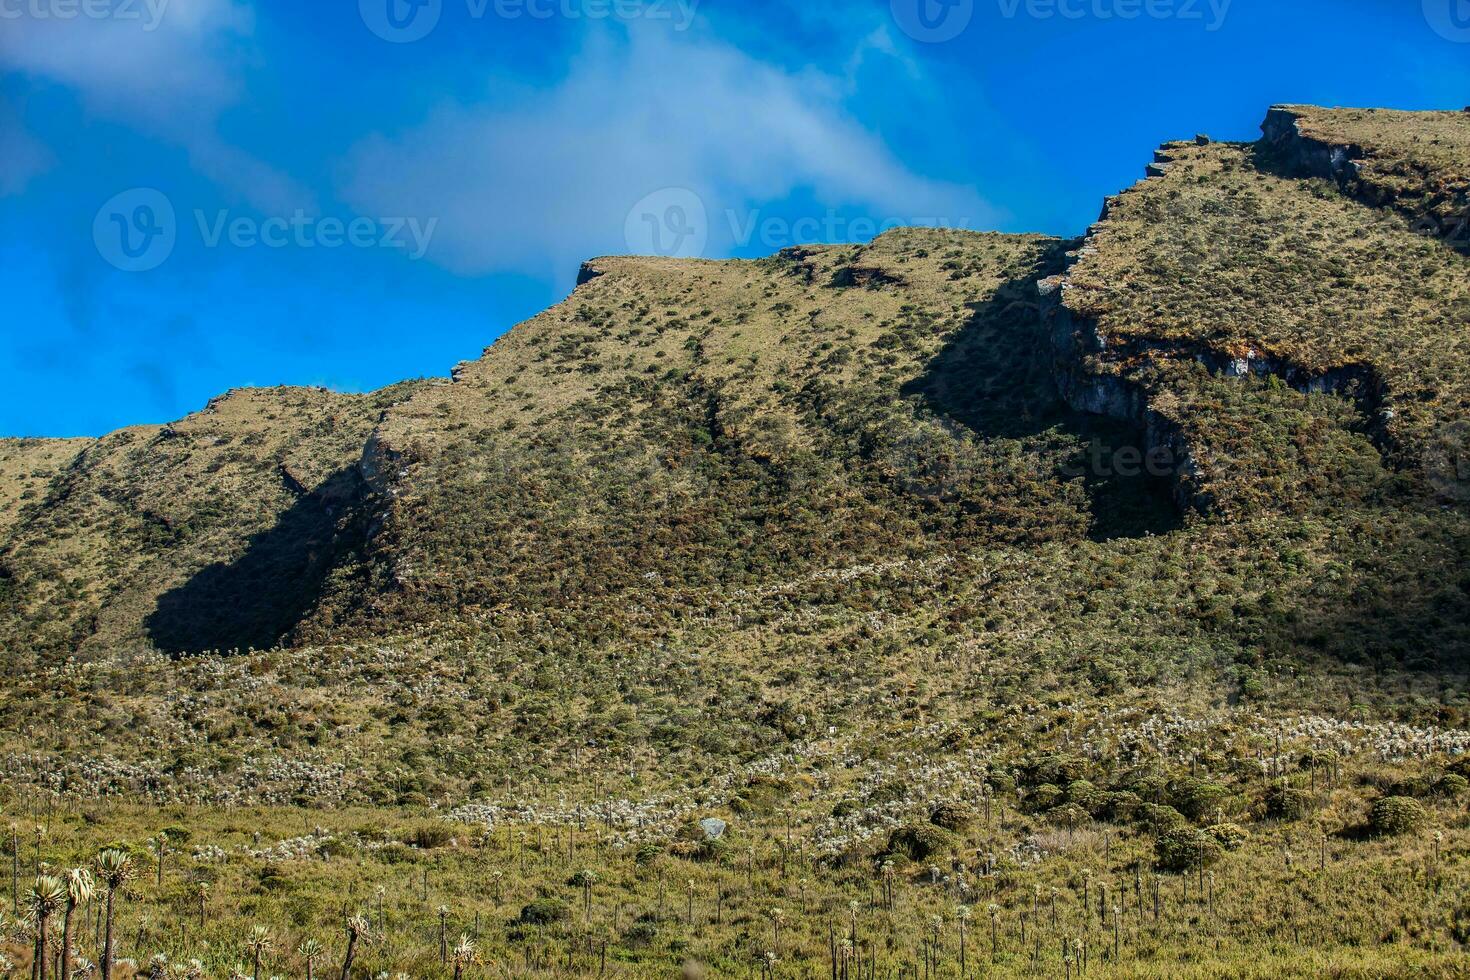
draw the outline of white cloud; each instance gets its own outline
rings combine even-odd
[[[623,231],[629,208],[650,193],[666,187],[690,188],[702,198],[711,217],[711,253],[729,248],[731,235],[725,215],[808,188],[823,208],[861,208],[878,219],[911,222],[941,218],[975,227],[990,224],[995,213],[971,188],[916,176],[874,135],[852,118],[841,105],[846,81],[809,70],[792,74],[715,41],[634,28],[626,38],[610,33],[597,36],[558,85],[541,93],[520,94],[513,105],[495,103],[493,91],[483,105],[445,107],[413,130],[368,138],[352,150],[343,172],[342,197],[361,213],[441,219],[429,256],[462,274],[507,270],[566,274],[578,260],[593,254],[625,251]]]
[[[277,212],[308,204],[310,196],[279,172],[241,150],[227,146],[218,133],[220,114],[245,95],[240,73],[254,29],[254,10],[243,0],[108,0],[107,16],[96,16],[94,6],[32,3],[6,8],[20,13],[0,21],[0,71],[15,72],[61,84],[76,91],[90,110],[121,121],[185,148],[203,172],[265,211]]]

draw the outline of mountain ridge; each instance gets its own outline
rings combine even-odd
[[[862,245],[801,246],[753,262],[606,256],[585,261],[572,294],[439,378],[354,396],[293,387],[228,391],[176,424],[128,428],[81,444],[0,440],[0,482],[0,535],[10,646],[159,642],[176,651],[298,641],[567,596],[569,587],[609,595],[676,568],[688,585],[755,585],[762,575],[803,575],[803,558],[829,552],[855,565],[888,549],[1132,535],[1261,508],[1304,512],[1391,499],[1461,501],[1466,351],[1442,342],[1469,303],[1453,238],[1423,238],[1418,220],[1451,214],[1465,114],[1428,113],[1422,142],[1411,114],[1273,106],[1258,144],[1165,143],[1141,184],[1115,197],[1080,241],[904,228]],[[158,482],[185,476],[207,530],[181,571],[145,571],[132,547],[178,547]],[[228,608],[286,568],[317,582],[306,602],[247,628],[230,626]],[[1322,311],[1358,304],[1339,253],[1360,237],[1351,274],[1373,276],[1375,300],[1327,336],[1311,325]],[[68,579],[69,539],[111,520],[113,558]],[[26,625],[71,589],[82,590],[65,628]],[[1107,460],[1137,452],[1159,466],[1121,477]],[[221,628],[191,639],[197,605],[211,609]],[[142,482],[119,511],[103,480]],[[231,531],[221,493],[254,505]],[[100,510],[64,516],[75,486]],[[46,518],[50,529],[22,536],[21,518]],[[1429,204],[1408,215],[1411,177]],[[907,528],[910,544],[879,528],[890,518]],[[757,527],[782,528],[762,551]],[[724,493],[733,509],[710,522]]]

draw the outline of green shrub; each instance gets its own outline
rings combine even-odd
[[[1457,797],[1465,793],[1470,787],[1470,780],[1456,773],[1449,773],[1437,780],[1432,789],[1434,795],[1442,797]]]
[[[936,826],[949,831],[962,832],[970,827],[975,819],[975,812],[968,804],[957,801],[946,801],[935,806],[930,815],[930,822]]]
[[[1310,814],[1314,807],[1313,799],[1308,792],[1283,784],[1277,784],[1268,789],[1264,798],[1264,809],[1267,817],[1274,820],[1287,821],[1294,821],[1302,819]]]
[[[1087,811],[1091,816],[1101,812],[1107,803],[1107,796],[1096,788],[1093,783],[1086,780],[1076,780],[1066,785],[1066,799],[1068,803],[1073,804]]]
[[[1055,755],[1038,758],[1025,767],[1026,780],[1032,785],[1039,786],[1043,784],[1068,784],[1084,778],[1087,773],[1087,764],[1082,760],[1066,756]]]
[[[1222,808],[1230,797],[1230,793],[1223,785],[1206,780],[1189,778],[1178,781],[1171,789],[1170,802],[1174,808],[1190,820],[1200,821],[1213,817],[1217,809]]]
[[[1134,793],[1126,791],[1121,791],[1107,794],[1102,814],[1105,818],[1118,823],[1126,823],[1134,820],[1143,804],[1139,797]]]
[[[1166,832],[1155,843],[1156,865],[1160,870],[1178,873],[1186,873],[1211,866],[1219,860],[1223,852],[1221,844],[1209,833],[1188,827]]]
[[[1141,826],[1154,833],[1163,833],[1181,828],[1187,825],[1187,819],[1171,806],[1145,803],[1138,808],[1136,818]]]
[[[951,833],[933,825],[912,825],[896,829],[891,833],[886,850],[891,854],[901,855],[913,861],[925,861],[935,855],[951,850],[955,845],[955,839]]]
[[[1009,775],[1002,772],[991,772],[986,781],[995,795],[1005,795],[1013,793],[1016,788],[1016,781]]]
[[[1204,832],[1214,839],[1225,851],[1235,851],[1241,848],[1250,838],[1250,833],[1236,823],[1221,823],[1206,828]]]
[[[1025,804],[1027,811],[1035,813],[1041,813],[1051,809],[1065,801],[1065,794],[1060,788],[1053,784],[1047,783],[1039,786],[1026,797]]]
[[[1047,812],[1046,819],[1054,825],[1067,828],[1074,828],[1079,827],[1090,822],[1091,816],[1086,810],[1074,803],[1065,803]]]
[[[546,897],[535,900],[522,908],[519,917],[520,924],[543,926],[552,924],[565,920],[569,913],[567,903],[557,898]]]
[[[1428,814],[1419,802],[1411,798],[1399,796],[1388,796],[1375,801],[1371,809],[1369,819],[1369,829],[1377,836],[1396,836],[1412,832],[1424,826],[1428,820]]]
[[[656,940],[658,933],[658,926],[651,916],[646,915],[641,917],[628,926],[622,933],[622,939],[624,944],[632,948],[636,948],[648,946]]]

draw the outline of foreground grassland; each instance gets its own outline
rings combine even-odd
[[[346,948],[345,916],[365,919],[356,975],[448,976],[439,941],[477,940],[472,975],[671,975],[682,969],[734,976],[829,976],[834,949],[840,975],[1050,975],[1078,970],[1105,976],[1463,976],[1470,925],[1470,817],[1465,813],[1468,733],[1406,723],[1331,719],[1307,709],[1313,699],[1343,718],[1367,718],[1396,703],[1404,713],[1463,711],[1463,686],[1344,671],[1306,686],[1300,677],[1266,675],[1247,704],[1234,704],[1205,672],[1162,671],[1150,692],[1091,701],[1006,663],[958,662],[935,651],[901,656],[890,710],[838,718],[790,716],[778,744],[719,765],[677,766],[700,751],[679,743],[719,724],[706,711],[682,733],[609,733],[554,766],[548,749],[489,753],[503,768],[456,773],[455,759],[472,755],[474,710],[446,673],[477,670],[481,657],[428,643],[401,652],[398,668],[439,689],[423,706],[456,719],[441,738],[419,736],[415,722],[396,721],[394,743],[421,756],[403,780],[436,773],[481,784],[460,806],[366,805],[384,786],[339,755],[295,743],[290,722],[275,722],[234,774],[205,782],[100,760],[35,780],[61,791],[13,790],[10,803],[23,890],[37,867],[84,865],[101,845],[129,847],[139,873],[118,901],[119,952],[146,972],[159,955],[183,976],[196,958],[207,975],[251,974],[251,929],[270,930],[263,975],[304,975],[302,941],[324,943],[322,970],[336,975]],[[220,680],[278,702],[305,689],[317,653],[234,661]],[[85,907],[78,949],[95,962],[100,907]],[[357,714],[347,685],[321,715],[338,722]],[[127,790],[155,805],[88,798],[90,792]],[[160,801],[228,793],[232,805]],[[714,842],[697,822],[713,816],[728,826]],[[303,805],[319,796],[345,804],[329,809]],[[10,958],[23,968],[27,951],[17,942]],[[1018,675],[1035,696],[1008,689]]]
[[[1117,199],[1084,241],[902,229],[868,244],[790,249],[759,263],[597,259],[573,295],[443,379],[358,396],[289,389],[233,393],[181,422],[82,442],[0,441],[0,820],[11,907],[0,932],[12,974],[32,969],[35,878],[125,856],[134,874],[113,893],[116,977],[721,976],[775,978],[1453,976],[1470,975],[1470,472],[1465,471],[1470,259],[1336,181],[1287,172],[1261,146],[1170,144],[1150,179]],[[1452,116],[1356,119],[1323,115],[1367,153],[1406,153],[1441,175],[1463,156]],[[106,934],[106,887],[70,916],[79,972],[95,976]],[[49,974],[63,942],[65,900],[47,919]]]

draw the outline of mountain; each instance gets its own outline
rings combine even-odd
[[[155,949],[229,969],[245,922],[269,923],[283,940],[342,934],[345,911],[365,917],[369,975],[447,976],[448,930],[472,926],[495,968],[629,975],[844,976],[953,976],[965,949],[1002,977],[1100,969],[1123,976],[1461,976],[1470,935],[1470,783],[1470,412],[1470,259],[1461,233],[1470,193],[1470,115],[1278,106],[1255,143],[1171,142],[1078,240],[902,228],[863,245],[798,246],[757,262],[608,257],[587,262],[571,295],[451,373],[358,396],[304,388],[234,391],[181,421],[84,440],[0,440],[0,804],[52,829],[10,849],[63,868],[113,840],[169,839],[125,932],[140,960]]]
[[[1467,114],[1274,108],[1256,145],[1193,141],[1163,146],[1141,184],[1108,201],[1103,218],[1078,242],[917,229],[888,233],[867,246],[798,247],[756,263],[610,258],[589,262],[567,301],[517,327],[447,381],[414,382],[363,397],[290,390],[234,392],[175,425],[124,430],[92,443],[5,442],[3,475],[6,638],[13,653],[151,646],[177,653],[394,633],[414,625],[550,606],[556,616],[633,601],[670,602],[689,590],[747,588],[837,567],[987,548],[1118,541],[1174,531],[1181,541],[1248,518],[1316,519],[1332,531],[1364,520],[1453,566],[1464,500],[1470,304],[1462,242]],[[1430,596],[1414,576],[1394,589]]]

